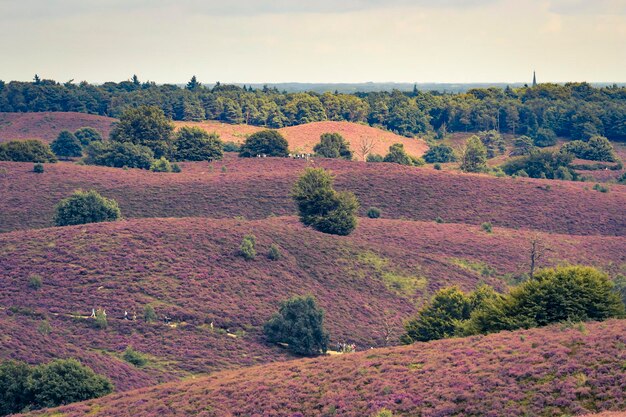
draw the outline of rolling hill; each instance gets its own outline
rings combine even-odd
[[[483,416],[504,417],[578,415],[607,410],[619,410],[626,406],[626,373],[623,366],[626,361],[626,320],[614,320],[604,323],[589,323],[571,328],[561,325],[546,328],[416,344],[411,346],[371,350],[328,358],[309,359],[217,373],[210,376],[109,396],[48,411],[35,412],[30,415],[70,417],[88,415],[92,416],[125,417],[196,415],[204,417],[223,416],[320,416],[338,415],[350,417],[375,416],[382,408],[392,411],[394,416]]]
[[[276,217],[257,221],[202,219],[145,219],[6,233],[0,235],[0,264],[4,265],[0,289],[1,358],[14,358],[36,363],[56,357],[78,357],[96,370],[110,376],[120,390],[147,386],[161,381],[291,358],[284,350],[266,345],[259,329],[277,308],[280,301],[294,295],[312,293],[325,309],[332,342],[354,342],[360,349],[397,342],[402,320],[414,314],[423,297],[452,284],[469,291],[483,281],[501,290],[527,270],[529,240],[535,233],[498,228],[488,235],[475,226],[363,218],[358,229],[348,237],[325,235],[303,227],[295,217]],[[585,262],[617,273],[625,267],[626,237],[539,234],[550,250],[543,265]],[[152,358],[147,368],[133,368],[119,358],[128,345]],[[242,237],[252,232],[257,238],[258,259],[246,261],[237,254]],[[106,330],[92,328],[91,308],[105,308],[110,324]],[[143,308],[153,304],[159,318],[157,323],[143,323]],[[271,243],[279,245],[282,259],[272,262],[265,256]],[[43,284],[39,290],[28,285],[32,276],[39,276]],[[124,320],[124,310],[138,315],[138,321]],[[172,327],[161,322],[165,314],[172,319]],[[45,322],[50,326],[49,331],[42,331]]]
[[[32,164],[0,162],[0,186],[6,198],[0,199],[0,231],[52,226],[53,205],[79,188],[94,189],[118,201],[125,217],[195,217],[230,218],[241,216],[250,219],[264,218],[273,215],[295,215],[295,207],[289,195],[294,182],[307,166],[321,166],[335,172],[337,189],[354,191],[361,202],[362,216],[371,205],[381,208],[385,218],[407,219],[431,221],[440,216],[445,222],[479,224],[490,221],[494,226],[581,235],[626,235],[626,185],[613,185],[608,193],[594,191],[591,184],[574,182],[509,178],[436,171],[428,167],[414,168],[391,164],[378,164],[319,159],[311,162],[286,158],[261,158],[243,159],[228,155],[222,162],[181,163],[184,172],[177,174],[78,165],[70,163],[46,164],[44,174],[32,173]]]
[[[48,112],[26,113],[8,113],[0,112],[0,142],[16,139],[39,139],[45,142],[50,142],[54,140],[62,130],[74,131],[83,127],[92,127],[101,132],[104,137],[108,137],[113,124],[117,119],[102,116],[73,112]]]
[[[278,129],[289,143],[290,151],[294,153],[313,153],[313,148],[320,140],[320,136],[325,133],[340,133],[350,144],[350,148],[355,152],[354,159],[361,158],[358,152],[363,141],[373,143],[372,152],[383,155],[387,153],[390,146],[395,143],[403,143],[408,154],[418,157],[422,156],[429,146],[421,139],[413,139],[398,135],[391,132],[372,127],[367,125],[347,122],[331,121],[310,123]],[[175,122],[176,126],[197,126],[209,132],[217,132],[223,140],[242,143],[247,136],[263,129],[263,128],[246,125],[233,125],[210,121],[204,122]]]
[[[279,129],[288,141],[292,152],[297,153],[312,152],[314,145],[320,141],[321,133],[341,133],[350,144],[354,152],[359,148],[362,140],[371,140],[374,145],[373,152],[384,155],[393,143],[403,143],[408,153],[419,158],[429,147],[422,140],[406,138],[387,131],[356,123],[327,121],[306,124]],[[39,139],[49,143],[56,138],[61,130],[67,130],[74,131],[82,127],[90,126],[98,130],[107,138],[113,125],[117,119],[102,116],[73,112],[41,112],[37,113],[0,113],[0,142],[16,139]],[[188,122],[177,121],[173,123],[177,128],[184,126],[197,126],[209,132],[217,132],[223,141],[243,142],[247,136],[265,128],[249,125],[237,125],[227,124],[216,121]]]

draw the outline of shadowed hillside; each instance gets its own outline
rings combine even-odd
[[[626,358],[626,320],[614,320],[606,323],[589,323],[572,329],[560,326],[461,339],[451,339],[397,348],[374,350],[335,357],[276,364],[215,374],[209,377],[120,394],[60,408],[58,414],[67,417],[86,415],[119,417],[126,416],[152,416],[197,415],[205,417],[220,416],[325,416],[334,414],[351,417],[373,416],[384,407],[393,412],[393,416],[438,416],[467,415],[503,417],[577,415],[603,410],[614,410],[626,406],[626,374],[623,369]],[[45,411],[33,415],[52,415]]]
[[[495,226],[584,235],[626,235],[626,186],[614,185],[609,193],[595,192],[590,184],[561,181],[504,178],[437,171],[427,168],[413,168],[392,164],[377,164],[317,159],[313,163],[285,158],[261,158],[243,159],[227,155],[224,161],[209,163],[182,163],[183,173],[177,174],[76,165],[69,163],[46,164],[46,172],[41,175],[32,172],[32,164],[0,162],[0,189],[6,191],[0,202],[0,231],[52,226],[53,206],[76,189],[94,189],[117,200],[125,217],[188,217],[199,216],[217,218],[241,216],[250,219],[264,218],[273,215],[295,215],[295,207],[289,195],[295,180],[307,166],[321,166],[332,170],[336,176],[337,189],[353,190],[361,202],[363,216],[371,205],[383,209],[383,217],[431,221],[440,216],[445,222],[480,224],[490,222]]]

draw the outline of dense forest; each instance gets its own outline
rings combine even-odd
[[[266,87],[261,89],[218,84],[210,88],[205,87],[193,77],[185,87],[170,84],[158,85],[152,82],[141,82],[135,75],[131,80],[118,83],[108,82],[101,85],[68,82],[61,83],[36,77],[33,82],[0,82],[0,112],[75,111],[117,117],[129,106],[154,105],[161,107],[167,116],[175,120],[217,120],[229,123],[243,123],[274,128],[325,120],[359,122],[380,127],[408,136],[432,132],[440,136],[453,132],[496,130],[505,133],[535,137],[539,129],[548,129],[563,137],[585,140],[594,135],[602,135],[611,140],[626,141],[626,88],[615,85],[597,88],[587,83],[543,84],[533,87],[511,88],[477,88],[458,94],[418,91],[406,92],[396,91],[347,94],[331,93],[289,93]]]

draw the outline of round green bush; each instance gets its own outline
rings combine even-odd
[[[94,190],[86,191],[77,190],[71,196],[62,200],[56,205],[55,210],[54,222],[56,226],[62,226],[101,222],[115,221],[121,217],[119,206],[115,200],[106,198],[102,196]]]

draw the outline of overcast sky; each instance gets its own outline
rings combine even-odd
[[[183,83],[195,73],[201,82],[352,82],[375,81],[418,82],[529,82],[536,68],[539,81],[626,81],[626,0],[220,0],[0,0],[0,80],[30,80],[36,72],[43,78],[97,82],[129,79],[135,72],[141,80]]]

